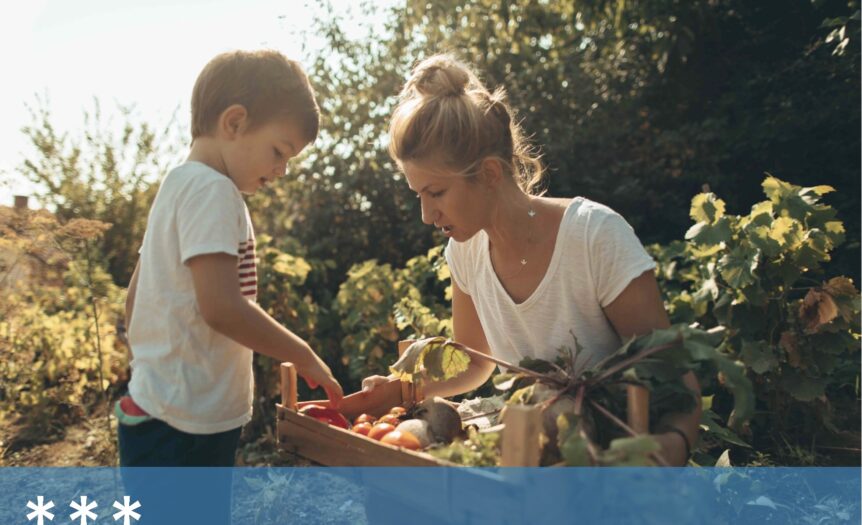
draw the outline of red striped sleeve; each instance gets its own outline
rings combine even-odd
[[[257,294],[257,283],[256,260],[255,243],[253,237],[247,241],[240,243],[239,249],[238,274],[240,289],[243,296],[252,298],[255,301]]]

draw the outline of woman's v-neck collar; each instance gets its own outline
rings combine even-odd
[[[490,240],[484,230],[483,249],[482,257],[486,260],[488,270],[491,274],[491,278],[494,282],[494,286],[505,296],[510,305],[520,309],[526,309],[540,297],[553,279],[557,269],[561,256],[563,239],[566,235],[561,235],[567,223],[567,219],[570,212],[575,208],[575,204],[582,199],[579,197],[574,197],[568,204],[560,221],[556,234],[553,252],[547,268],[543,277],[537,286],[523,302],[517,303],[508,292],[494,269],[493,265],[490,258]]]

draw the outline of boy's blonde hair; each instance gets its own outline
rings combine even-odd
[[[298,63],[273,50],[247,51],[238,50],[220,54],[211,60],[199,74],[193,90],[191,107],[192,117],[192,140],[211,133],[222,112],[233,104],[240,104],[246,108],[251,128],[255,128],[281,118],[291,119],[299,126],[307,142],[313,142],[319,130],[319,109],[313,91],[306,74]]]
[[[400,94],[400,99],[391,119],[389,153],[401,167],[406,161],[428,162],[448,168],[463,176],[473,176],[483,159],[492,158],[499,160],[525,193],[539,193],[543,175],[543,168],[538,155],[526,140],[507,103],[505,90],[499,86],[492,94],[466,65],[451,55],[443,54],[427,58],[416,66]]]

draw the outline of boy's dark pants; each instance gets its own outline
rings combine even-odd
[[[161,420],[154,419],[135,425],[119,424],[119,438],[120,462],[124,483],[133,501],[140,500],[141,524],[162,524],[179,522],[177,515],[197,509],[199,522],[230,524],[231,477],[229,468],[215,469],[205,477],[207,490],[193,482],[195,474],[192,470],[178,470],[171,474],[161,470],[133,468],[126,467],[233,467],[237,447],[242,427],[220,433],[205,435],[191,434],[177,430]]]

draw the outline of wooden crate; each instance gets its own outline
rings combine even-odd
[[[295,368],[291,363],[281,363],[281,403],[277,405],[277,440],[280,448],[325,466],[453,466],[448,462],[437,459],[426,453],[385,444],[348,430],[329,425],[297,412],[301,407],[312,403],[328,407],[328,400],[297,402],[297,376]],[[504,427],[501,434],[501,466],[538,466],[540,457],[541,414],[536,406],[512,406],[507,408]],[[381,385],[369,392],[358,392],[344,397],[339,410],[351,422],[360,414],[367,413],[379,417],[397,405],[407,408],[422,399],[422,393],[415,391],[412,384],[395,381]],[[637,432],[645,432],[648,427],[648,391],[638,387],[629,387],[627,423]],[[403,341],[398,344],[400,354],[412,341]]]
[[[385,444],[354,432],[329,425],[297,412],[297,410],[308,404],[329,405],[328,400],[297,402],[297,375],[292,363],[281,363],[281,403],[277,405],[277,430],[279,447],[315,462],[329,466],[438,466],[450,464],[423,453]],[[411,407],[415,402],[422,399],[421,393],[416,391],[413,385],[396,381],[384,384],[368,392],[358,392],[344,397],[338,410],[351,422],[360,414],[366,413],[379,417],[395,406]],[[399,343],[399,355],[411,342],[406,341]]]

